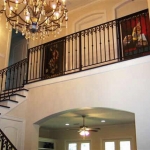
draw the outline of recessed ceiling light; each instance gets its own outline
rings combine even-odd
[[[69,126],[69,123],[64,124],[67,126]]]
[[[101,120],[102,123],[107,122],[105,120]]]

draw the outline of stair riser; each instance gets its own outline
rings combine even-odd
[[[23,102],[26,98],[27,97],[14,96],[13,97],[12,95],[11,100],[19,101],[17,102],[19,103]]]
[[[10,109],[11,108],[0,107],[0,111],[1,115],[6,114]]]
[[[4,101],[6,102],[0,102],[1,105],[8,106],[11,108],[15,107],[15,106],[19,104],[14,102],[8,101]]]
[[[28,95],[28,91],[24,90],[23,91],[19,91],[15,93],[25,96],[26,96],[26,99]],[[5,98],[9,96],[8,94],[5,94]],[[3,97],[2,99],[4,99]],[[11,99],[11,96],[10,97]]]
[[[18,91],[17,94],[18,94],[26,96],[26,99],[28,95],[28,91],[24,91],[26,90],[22,91]]]

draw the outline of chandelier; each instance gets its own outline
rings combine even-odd
[[[3,0],[3,6],[1,10],[0,9],[0,13],[4,14],[6,18],[6,27],[11,29],[11,27],[16,30],[16,33],[21,32],[23,36],[24,35],[26,39],[37,39],[40,35],[40,38],[44,39],[46,37],[50,35],[50,31],[53,34],[59,33],[62,29],[63,26],[67,27],[67,21],[68,21],[66,4],[66,0]]]

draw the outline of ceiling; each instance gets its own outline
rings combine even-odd
[[[66,0],[66,5],[68,10],[70,11],[79,7],[81,7],[89,4],[97,1],[102,1],[100,0]]]
[[[66,111],[62,113],[56,114],[48,117],[37,123],[42,127],[52,129],[62,129],[67,128],[65,129],[80,127],[78,126],[82,126],[83,121],[82,119],[82,115],[85,115],[85,125],[89,127],[100,127],[106,125],[126,124],[130,123],[134,123],[134,114],[129,112],[121,111],[112,109],[102,108],[95,108],[91,109],[87,108],[88,109],[79,109],[70,111]],[[67,123],[71,124],[68,126],[64,125]],[[101,122],[101,120],[105,120],[105,122]]]

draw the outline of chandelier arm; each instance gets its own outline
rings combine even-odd
[[[46,20],[52,16],[54,15],[52,13],[51,15],[47,17],[48,18],[43,20],[45,21],[43,21],[38,25],[41,26],[44,22],[45,24]]]
[[[56,21],[60,20],[63,16],[64,13],[62,13],[62,14],[59,18],[55,20],[51,20],[51,22],[56,23]],[[39,24],[39,26],[45,22],[46,22],[46,20],[51,17],[52,16],[53,16],[54,13],[49,16],[47,17],[48,18],[44,20],[44,21]]]
[[[57,28],[53,28],[53,30],[51,29],[47,29],[47,31],[55,31],[59,28],[55,27]]]
[[[17,14],[12,10],[12,13],[16,15],[15,17],[20,15],[25,9],[28,5],[28,2],[21,11]],[[10,5],[8,1],[8,5],[10,9]],[[10,18],[11,18],[11,17],[10,16]]]
[[[14,4],[16,4],[14,1],[9,0],[8,3],[10,2]],[[17,4],[19,4],[23,3],[24,0],[21,1],[23,2],[18,2]]]
[[[21,16],[16,14],[17,13],[13,13],[16,15],[12,17],[8,17],[6,12],[5,10],[5,15],[8,21],[10,22],[11,21],[15,22],[17,20],[11,20],[17,16],[25,23],[28,25],[31,25],[25,21]],[[18,24],[25,25],[21,23],[20,23]]]
[[[13,26],[12,22],[10,21],[12,20],[8,20],[10,25]],[[21,25],[17,24],[18,27],[21,28]]]
[[[31,10],[33,16],[37,16],[36,15],[32,8],[28,5],[27,6],[29,12],[29,14]]]
[[[17,21],[15,20],[9,19],[9,16],[8,18],[5,12],[5,17],[7,18],[7,22],[9,22],[12,27],[14,25],[11,23]],[[18,23],[17,26],[19,26],[21,28],[20,24],[21,25],[25,25],[21,23]]]
[[[12,26],[13,26],[12,22],[10,21],[12,20],[8,20],[9,24]],[[16,25],[20,28],[21,28],[21,25]]]

